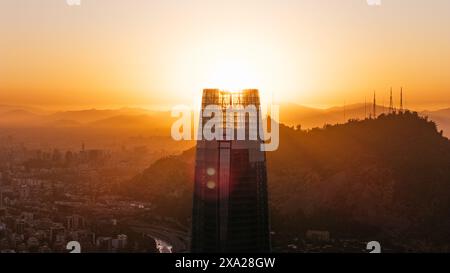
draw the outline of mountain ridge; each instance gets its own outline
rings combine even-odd
[[[134,108],[124,107],[116,109],[96,109],[94,108],[81,110],[59,111],[48,114],[36,113],[26,108],[2,106],[0,106],[0,127],[24,127],[28,126],[32,127],[47,126],[53,127],[66,126],[61,120],[71,121],[72,127],[88,127],[96,123],[101,125],[114,117],[118,120],[120,116],[128,116],[127,123],[109,123],[113,127],[128,127],[132,124],[139,126],[153,126],[158,123],[158,127],[169,128],[175,119],[171,117],[170,112],[160,111],[153,111],[141,108]],[[372,112],[372,105],[361,103],[350,104],[345,106],[337,106],[325,109],[321,109],[304,106],[293,103],[282,103],[280,106],[280,119],[281,123],[291,126],[295,126],[300,125],[303,129],[308,129],[316,127],[321,127],[327,124],[344,123],[351,119],[363,119],[370,116]],[[439,128],[443,130],[446,136],[450,136],[450,108],[444,108],[433,111],[423,111],[419,113],[423,116],[427,116],[438,124]],[[377,114],[388,113],[388,108],[377,104],[376,110]],[[154,118],[152,122],[142,123],[142,115],[147,115]]]

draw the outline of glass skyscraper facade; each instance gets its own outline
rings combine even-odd
[[[252,139],[250,130],[259,130],[261,117],[259,91],[254,89],[250,89],[237,92],[230,92],[214,89],[204,89],[202,100],[202,112],[209,105],[217,105],[226,118],[226,109],[251,106],[255,107],[257,117],[253,119],[250,114],[243,115],[241,119],[233,117],[233,123],[227,123],[224,117],[222,125],[224,134],[227,128],[233,125],[234,139],[228,139],[224,136],[222,140],[209,140],[201,139],[197,141],[193,206],[192,233],[192,240],[191,244],[192,252],[212,253],[219,252],[270,252],[270,242],[267,181],[265,152],[261,151],[262,140],[258,138]],[[237,139],[237,130],[245,125],[245,139]],[[207,123],[209,118],[204,117],[200,119],[202,127]]]

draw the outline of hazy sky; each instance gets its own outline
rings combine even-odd
[[[331,105],[361,102],[377,89],[380,104],[384,97],[387,103],[390,85],[397,91],[404,85],[407,103],[411,106],[450,106],[450,0],[382,0],[382,6],[370,7],[365,0],[123,0],[81,0],[81,6],[69,6],[65,0],[0,0],[0,104],[30,104],[44,106],[165,105],[181,103],[191,103],[200,96],[203,87],[259,88],[266,98],[272,97],[277,101],[287,101],[309,105]]]

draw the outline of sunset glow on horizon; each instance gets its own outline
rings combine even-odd
[[[229,90],[257,88],[265,101],[290,102],[305,105],[338,105],[364,102],[376,89],[380,101],[387,99],[390,87],[394,88],[396,96],[403,85],[408,106],[450,106],[450,1],[442,0],[433,1],[415,0],[383,1],[381,6],[369,6],[365,0],[275,1],[208,1],[204,0],[188,1],[95,1],[83,0],[80,6],[70,6],[63,0],[35,1],[9,0],[0,2],[0,32],[2,39],[0,46],[0,99],[3,104],[39,105],[43,107],[72,107],[76,105],[92,105],[101,107],[107,105],[169,105],[193,102],[193,98],[200,98],[203,88],[217,88]]]

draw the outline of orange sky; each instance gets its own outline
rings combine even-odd
[[[275,101],[288,101],[300,104],[322,106],[361,102],[377,89],[380,103],[388,98],[388,91],[391,85],[397,90],[404,85],[406,95],[405,102],[411,106],[438,107],[450,106],[450,0],[383,0],[380,7],[369,7],[365,0],[179,0],[128,1],[114,0],[81,0],[81,6],[68,6],[64,0],[29,1],[23,0],[2,0],[0,4],[0,104],[26,104],[46,106],[163,105],[194,102],[204,87],[226,87],[259,88],[266,98],[273,97]]]

